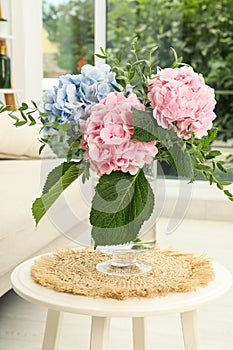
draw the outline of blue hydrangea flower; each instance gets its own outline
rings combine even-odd
[[[37,105],[39,112],[48,114],[48,121],[53,123],[56,119],[62,124],[66,122],[74,124],[77,124],[80,117],[85,115],[88,109],[93,105],[97,103],[104,98],[111,92],[115,91],[113,85],[114,85],[121,89],[123,88],[116,82],[115,73],[110,71],[110,66],[106,64],[96,67],[88,64],[83,66],[80,74],[75,75],[67,74],[60,77],[58,86],[53,88],[53,90],[49,90],[44,93],[42,101],[38,101]]]

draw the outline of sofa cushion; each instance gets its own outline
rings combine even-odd
[[[26,126],[16,127],[14,125],[14,120],[9,117],[8,113],[0,113],[0,159],[40,159],[42,155],[42,157],[48,157],[50,158],[54,156],[51,150],[46,149],[40,157],[39,153],[39,149],[41,145],[39,140],[40,132],[40,125],[31,126],[25,125]]]

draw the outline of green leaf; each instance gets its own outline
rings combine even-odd
[[[208,159],[212,159],[216,157],[221,155],[221,151],[215,150],[210,151],[208,154],[207,154],[205,158]]]
[[[97,58],[106,59],[107,57],[107,56],[99,54],[95,54],[95,56],[99,57]]]
[[[22,115],[23,120],[27,122],[27,118],[24,112],[22,111],[20,111],[21,117]]]
[[[214,129],[212,129],[209,134],[208,136],[202,138],[201,140],[201,144],[203,149],[207,148],[212,141],[216,138],[218,133],[218,129],[216,128]]]
[[[2,113],[6,111],[10,110],[11,106],[9,105],[2,105],[0,108],[0,113]]]
[[[39,149],[39,156],[43,150],[45,146],[45,144],[42,144]]]
[[[82,183],[86,183],[84,182],[90,178],[90,163],[88,161],[84,161],[83,164],[84,169],[83,172],[82,179]]]
[[[221,184],[224,186],[228,186],[232,185],[232,182],[228,181],[221,181]]]
[[[44,185],[43,189],[42,194],[48,193],[51,189],[67,172],[70,168],[74,166],[76,168],[77,164],[79,167],[80,163],[74,162],[63,162],[52,170],[49,174]]]
[[[213,175],[211,173],[209,176],[209,182],[211,186],[213,183]]]
[[[16,127],[25,125],[25,124],[28,122],[24,120],[22,121],[18,121],[14,124]]]
[[[233,197],[232,193],[229,191],[227,190],[222,191],[229,197]]]
[[[17,121],[19,121],[19,118],[13,114],[11,113],[8,115],[13,119]]]
[[[28,114],[28,117],[31,122],[29,125],[32,126],[36,124],[36,120],[33,118],[31,114]]]
[[[111,84],[115,91],[116,90],[117,92],[121,92],[120,88],[114,84],[113,83]]]
[[[27,104],[23,102],[21,106],[22,107],[20,107],[17,109],[21,112],[22,111],[24,111],[28,109],[28,105]]]
[[[45,214],[46,212],[58,198],[65,189],[75,180],[80,176],[83,170],[82,163],[74,162],[69,163],[65,162],[55,168],[50,172],[48,176],[44,187],[42,196],[36,199],[32,207],[32,212],[37,225],[41,219]]]
[[[102,47],[100,47],[100,51],[105,55],[106,54],[106,50]]]
[[[93,227],[92,230],[92,236],[96,246],[101,245],[107,245],[122,244],[132,241],[138,236],[140,228],[145,220],[148,220],[153,210],[154,204],[154,197],[153,192],[144,174],[143,170],[139,170],[137,174],[133,176],[128,173],[118,172],[113,172],[109,175],[103,175],[100,179],[93,198],[90,216],[90,221]]]
[[[149,61],[144,59],[140,59],[142,60],[135,61],[132,65],[132,66],[139,65],[142,63],[150,64],[149,63]]]
[[[117,77],[117,79],[122,81],[123,80],[124,81],[128,80],[127,79],[125,76],[121,75]]]
[[[224,189],[222,184],[219,182],[216,183],[216,184],[219,189],[222,190]]]
[[[165,147],[166,147],[172,159],[171,164],[175,169],[179,176],[187,177],[193,179],[194,175],[193,170],[193,165],[191,157],[187,149],[184,141],[178,137],[173,129],[165,129],[157,125],[157,124],[152,114],[153,113],[141,111],[133,108],[132,110],[134,129],[133,139],[143,142],[158,141]]]
[[[197,164],[196,163],[195,168],[202,171],[212,172],[213,168],[212,170],[212,167],[209,166],[204,164]]]
[[[219,170],[225,173],[227,173],[227,169],[225,168],[223,164],[225,163],[221,161],[220,161],[216,163],[217,167],[219,168]]]
[[[137,110],[139,109],[132,108],[132,112],[134,129],[134,133],[132,138],[141,142],[148,142],[156,140],[156,126],[155,121],[153,117],[152,112]]]
[[[179,141],[180,142],[175,143],[171,146],[167,145],[167,147],[165,141],[164,143],[168,150],[175,164],[175,168],[179,176],[186,177],[192,179],[194,179],[193,165],[192,160],[188,151],[186,148],[185,144],[183,142]],[[182,146],[182,142],[183,144],[185,147]]]
[[[37,105],[35,101],[31,100],[32,103],[35,108],[37,109]]]

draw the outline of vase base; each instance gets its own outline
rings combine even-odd
[[[144,274],[149,272],[152,270],[152,266],[142,261],[136,260],[117,259],[113,259],[113,260],[104,261],[96,265],[96,269],[100,272],[110,275],[121,276],[136,276]]]

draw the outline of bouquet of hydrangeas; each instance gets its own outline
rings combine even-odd
[[[159,68],[152,61],[152,53],[154,49],[146,50],[147,58],[140,58],[141,52],[133,43],[134,60],[129,60],[125,67],[121,67],[119,58],[114,59],[103,49],[101,57],[107,59],[109,63],[98,66],[84,65],[80,74],[74,75],[68,74],[60,77],[59,84],[51,90],[45,92],[42,100],[34,104],[35,109],[31,110],[24,102],[19,109],[21,117],[11,114],[16,121],[14,125],[19,126],[28,123],[32,125],[38,122],[32,113],[39,112],[38,119],[42,125],[41,150],[47,143],[57,156],[65,159],[63,163],[51,171],[44,186],[42,196],[36,199],[32,208],[33,214],[37,223],[65,189],[81,175],[83,183],[88,177],[90,168],[99,176],[91,206],[90,219],[95,246],[127,243],[136,240],[143,222],[149,219],[154,207],[154,195],[143,169],[145,164],[149,164],[155,159],[169,163],[179,175],[194,181],[200,174],[206,178],[210,184],[215,183],[233,202],[233,195],[225,188],[230,182],[219,181],[218,172],[227,172],[224,161],[216,159],[222,152],[210,149],[210,143],[215,139],[217,132],[212,123],[216,116],[214,110],[216,102],[213,89],[206,84],[201,74],[194,72],[193,68],[180,62],[175,53],[175,61],[171,68]]]

